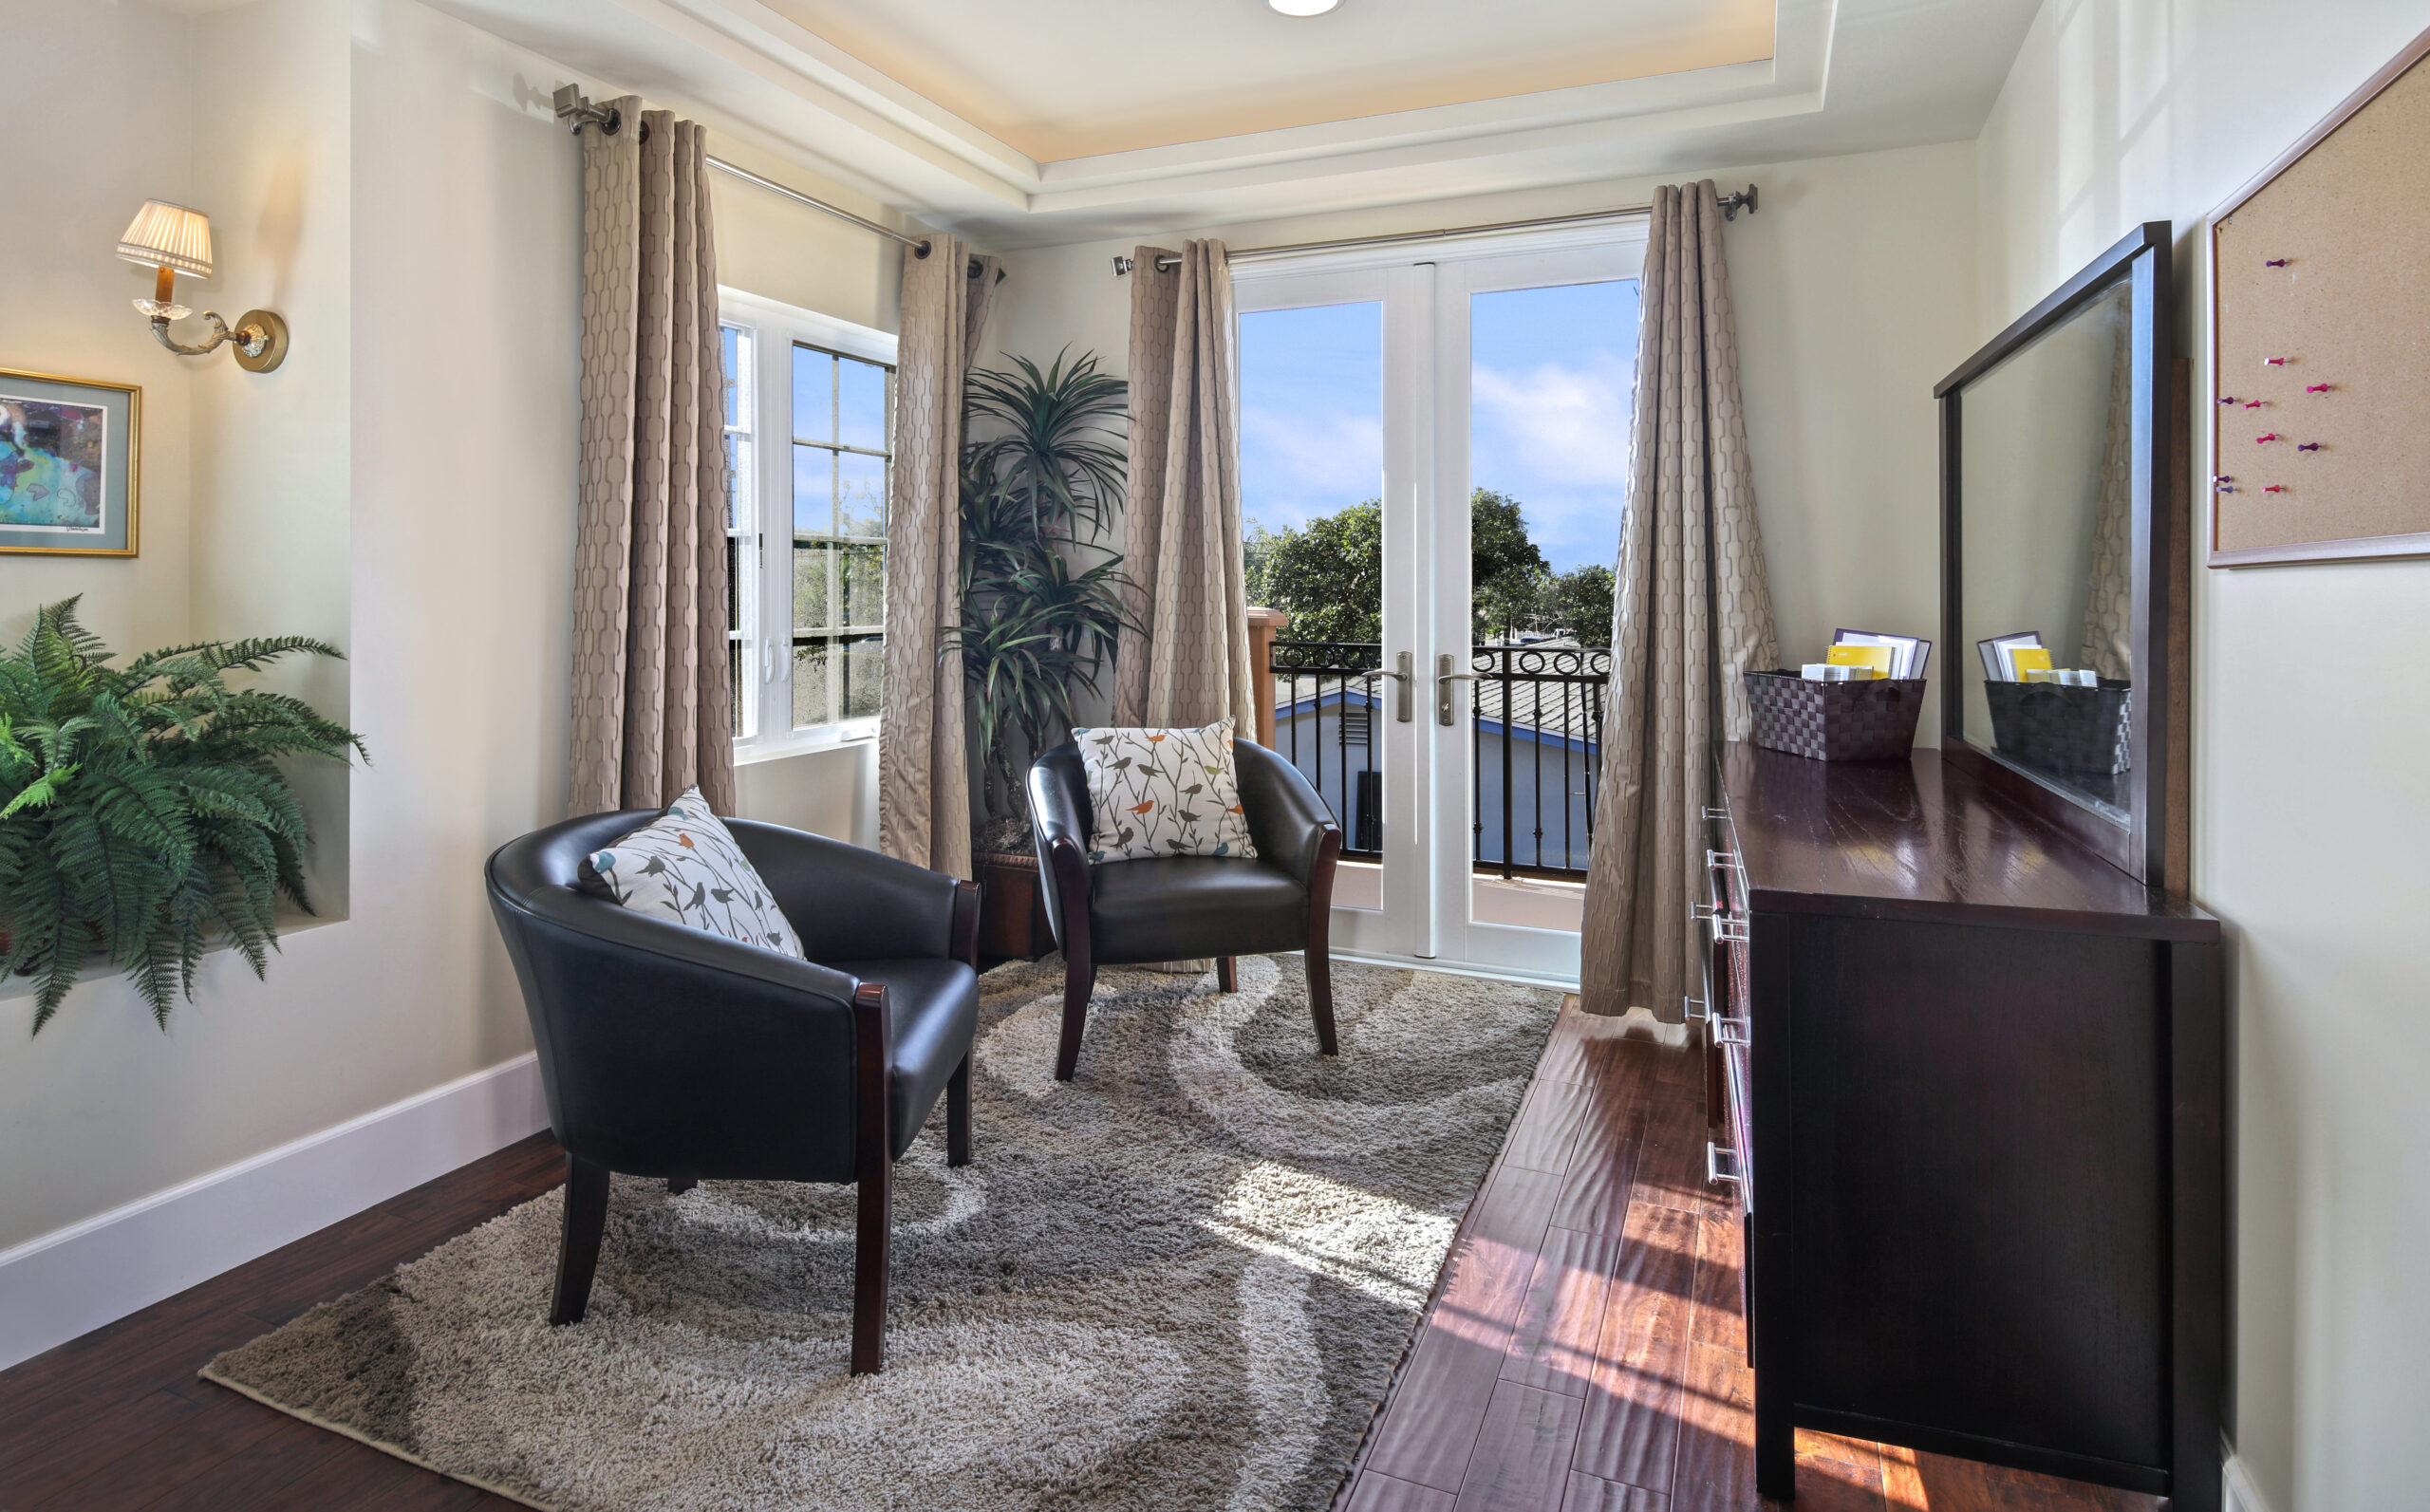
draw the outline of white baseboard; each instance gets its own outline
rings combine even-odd
[[[2240,1457],[2231,1448],[2226,1451],[2223,1466],[2222,1512],[2272,1512],[2271,1505],[2254,1484]]]
[[[203,1281],[548,1127],[535,1056],[529,1053],[0,1253],[0,1369],[7,1368]]]

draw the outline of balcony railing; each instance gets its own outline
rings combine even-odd
[[[1592,845],[1610,652],[1605,648],[1542,644],[1472,646],[1473,853],[1478,872],[1575,878],[1584,876]],[[1383,850],[1381,721],[1392,719],[1395,700],[1377,644],[1274,640],[1265,664],[1271,676],[1272,746],[1306,775],[1343,829],[1345,855],[1375,861]],[[1415,718],[1431,719],[1434,705],[1430,685],[1411,690]]]

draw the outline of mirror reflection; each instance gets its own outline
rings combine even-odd
[[[2131,629],[2134,423],[2131,284],[2122,282],[1962,389],[1960,407],[1960,605],[1964,643],[1949,649],[1964,688],[1963,735],[2005,763],[2123,824],[2129,822],[2130,692],[2135,675]]]

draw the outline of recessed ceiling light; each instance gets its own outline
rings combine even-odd
[[[1339,0],[1267,0],[1270,7],[1280,13],[1292,16],[1312,16],[1327,12],[1336,8]]]

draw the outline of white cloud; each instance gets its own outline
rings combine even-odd
[[[1288,499],[1339,498],[1333,508],[1378,495],[1381,485],[1382,433],[1380,417],[1340,413],[1301,413],[1248,405],[1243,410],[1243,482],[1252,490]]]
[[[1620,486],[1625,482],[1629,444],[1630,364],[1615,361],[1580,367],[1548,363],[1522,375],[1479,365],[1472,375],[1473,406],[1480,432],[1489,426],[1501,432],[1498,438],[1477,437],[1477,453],[1506,449],[1515,452],[1525,471],[1551,482]]]

